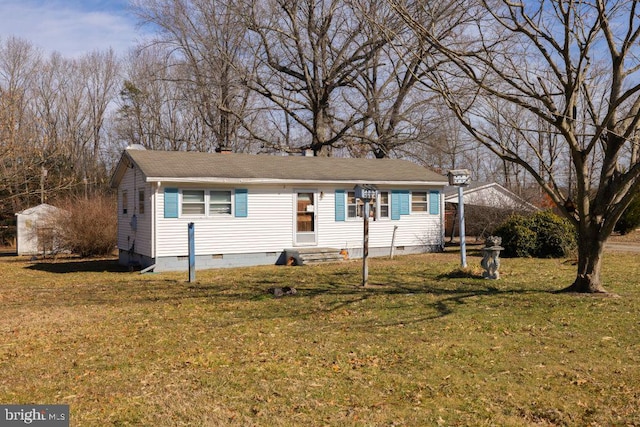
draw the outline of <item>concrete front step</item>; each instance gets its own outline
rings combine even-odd
[[[287,260],[295,259],[295,265],[307,265],[332,262],[341,262],[344,258],[340,253],[340,249],[332,248],[295,248],[291,249],[285,249],[286,257]],[[292,262],[289,260],[288,264]]]

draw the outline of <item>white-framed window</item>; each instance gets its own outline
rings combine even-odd
[[[182,215],[189,216],[203,216],[206,214],[205,195],[205,190],[182,190]]]
[[[209,215],[232,215],[232,191],[226,191],[216,190],[214,191],[210,191],[209,196]]]
[[[123,190],[122,193],[122,214],[126,215],[127,213],[128,215],[128,192],[127,190]]]
[[[425,191],[412,191],[411,196],[411,212],[422,213],[429,213],[429,193]]]
[[[388,191],[380,191],[378,195],[378,218],[383,219],[388,219],[390,216],[390,199]]]
[[[190,189],[181,190],[181,216],[199,216],[203,217],[228,216],[234,215],[243,217],[246,216],[246,190],[236,190],[245,196],[239,200],[233,197],[236,191],[232,190],[212,190]],[[240,201],[240,208],[233,203],[238,204]]]
[[[138,195],[138,213],[142,216],[145,212],[145,194],[144,190],[139,190]]]
[[[164,218],[195,217],[199,217],[212,218],[217,217],[232,216],[236,218],[247,218],[249,209],[248,200],[249,202],[248,190],[240,188],[232,189],[181,189],[173,187],[168,187],[164,189]]]

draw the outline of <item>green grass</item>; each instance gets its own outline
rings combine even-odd
[[[573,280],[576,267],[563,260],[503,259],[500,280],[490,281],[459,273],[457,254],[448,253],[370,260],[370,288],[361,289],[361,262],[305,267],[266,267],[197,271],[197,284],[187,283],[187,273],[141,274],[119,271],[113,261],[58,260],[33,263],[10,257],[0,258],[0,403],[69,403],[72,426],[134,425],[341,426],[479,426],[486,425],[515,426],[617,426],[640,425],[640,267],[636,255],[614,254],[605,257],[603,284],[620,298],[554,294]],[[275,286],[294,286],[299,294],[275,300],[266,290]],[[480,259],[471,252],[469,265],[478,266]]]

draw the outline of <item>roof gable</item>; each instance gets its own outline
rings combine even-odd
[[[464,188],[463,192],[465,204],[481,206],[511,208],[521,209],[533,211],[539,209],[522,198],[496,182],[486,183],[482,183],[476,182]],[[459,203],[458,198],[457,187],[452,186],[448,186],[444,188],[445,202],[455,204]]]
[[[447,178],[410,161],[391,159],[366,159],[323,157],[259,155],[231,153],[227,154],[173,151],[125,150],[111,180],[112,187],[117,187],[127,168],[132,164],[137,166],[148,181],[200,182],[311,182],[380,183],[419,183],[429,185],[446,185]]]
[[[54,206],[44,203],[31,207],[14,214],[17,215],[41,215],[52,214],[56,212],[60,211],[60,209]]]

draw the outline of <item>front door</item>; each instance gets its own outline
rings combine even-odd
[[[315,193],[307,191],[296,192],[296,201],[295,205],[296,213],[295,217],[296,221],[295,227],[296,232],[295,237],[295,245],[315,245],[317,241],[316,230],[316,212]]]

